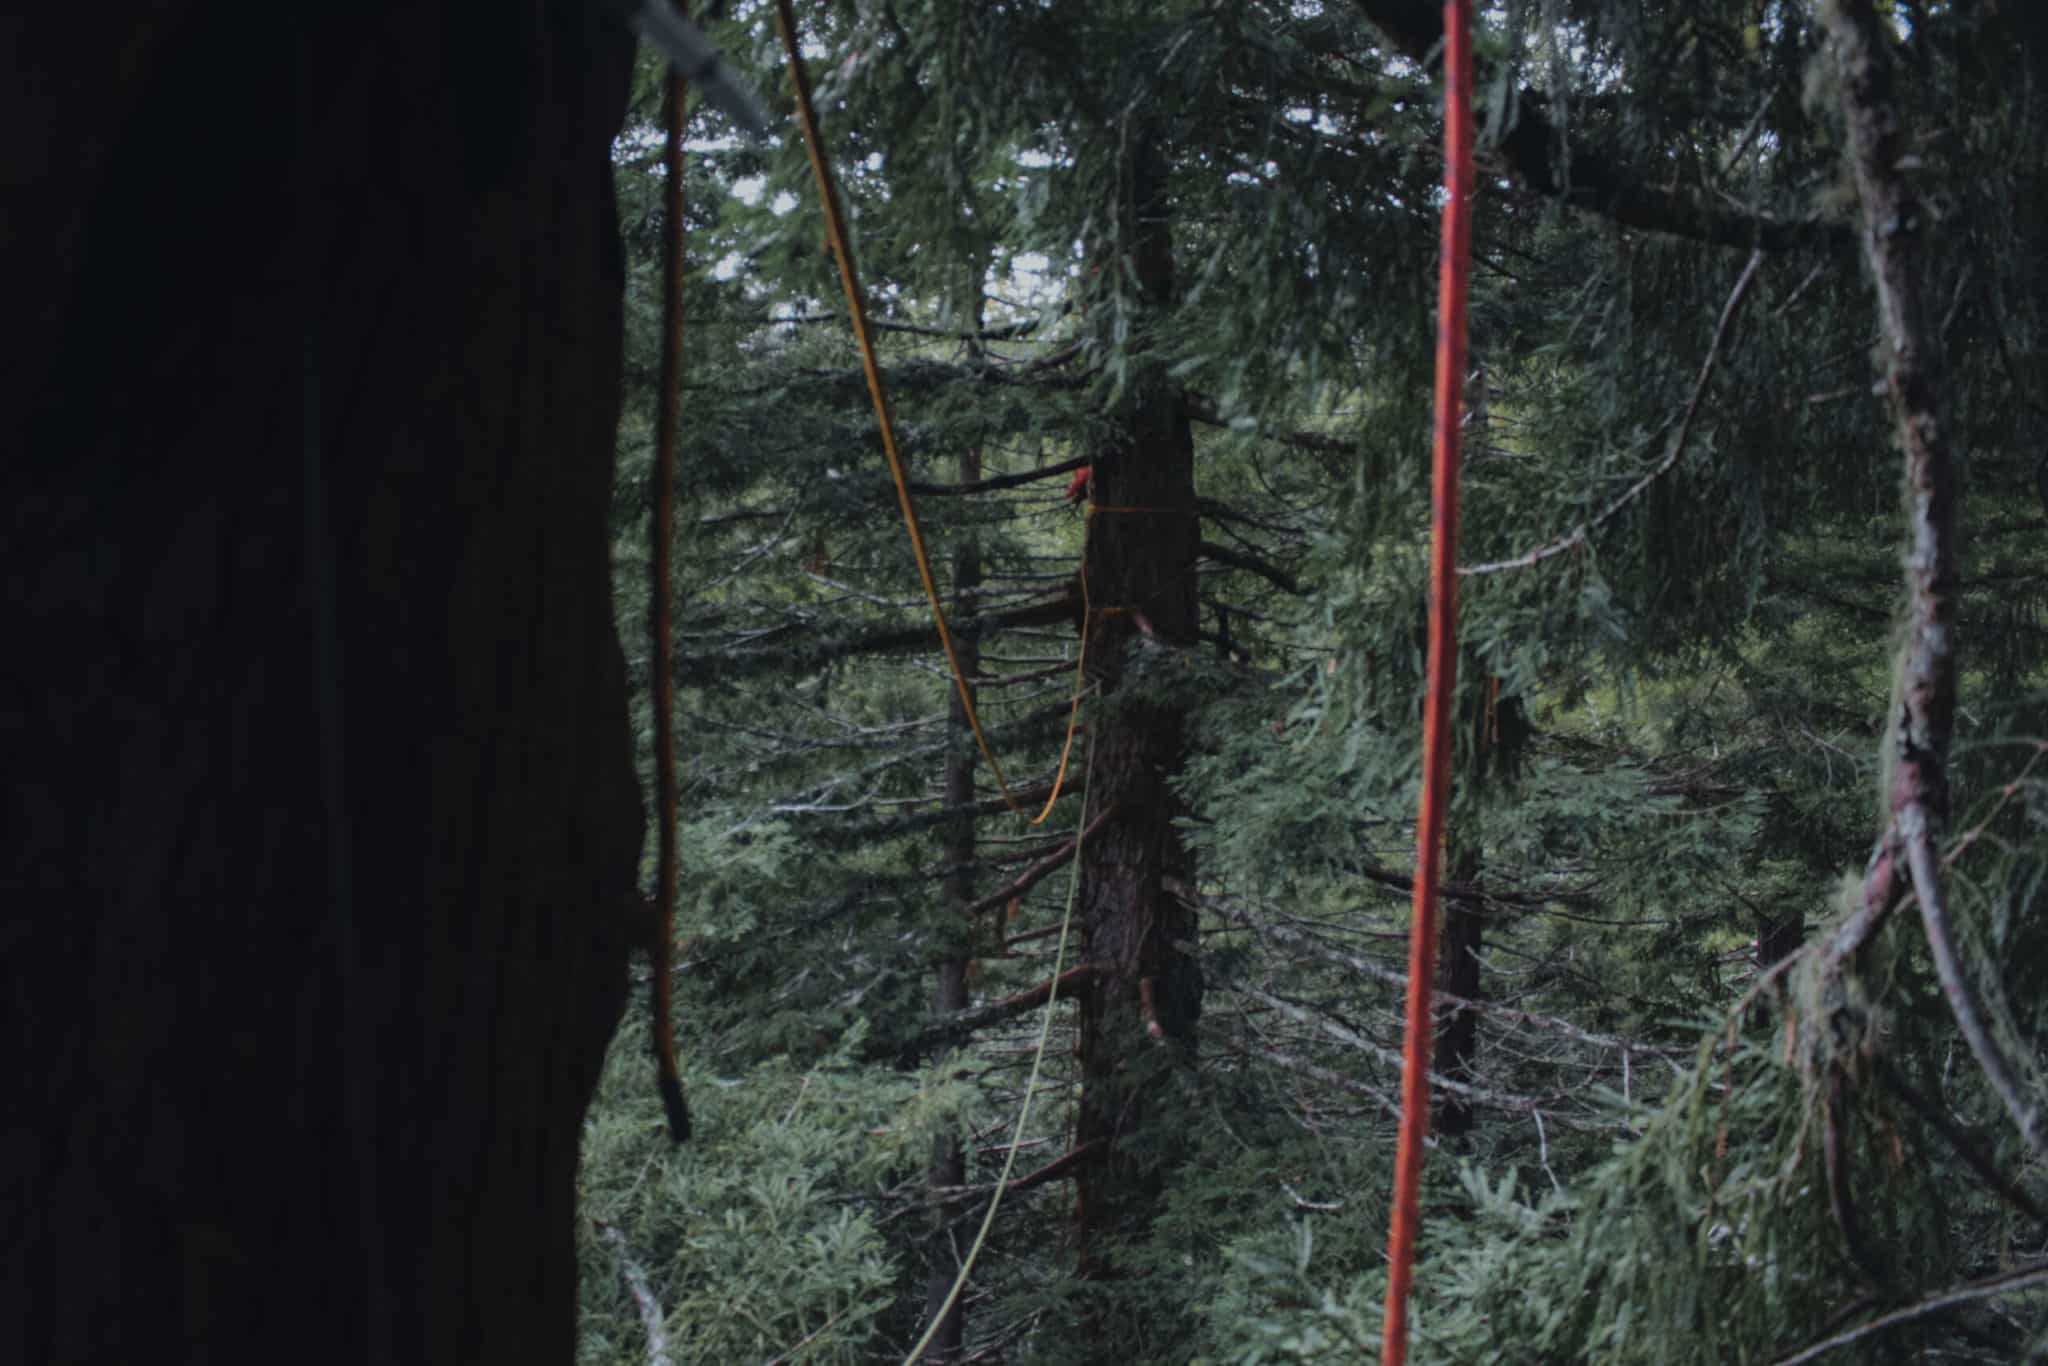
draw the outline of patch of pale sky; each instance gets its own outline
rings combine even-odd
[[[1064,297],[1068,281],[1077,273],[1081,246],[1076,242],[1069,260],[1060,263],[1043,251],[1022,251],[996,260],[987,271],[985,289],[992,301],[1014,313],[1029,314],[1055,305]]]

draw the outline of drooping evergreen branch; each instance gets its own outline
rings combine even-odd
[[[1102,1139],[1091,1139],[1066,1151],[1029,1173],[1013,1178],[1001,1187],[1005,1195],[1019,1194],[1036,1186],[1073,1175],[1078,1167],[1100,1155],[1106,1145]],[[960,1186],[935,1190],[931,1194],[952,1199],[990,1193],[997,1189],[997,1182],[974,1186]],[[981,1156],[1010,1152],[1012,1145],[1005,1144],[979,1150]],[[971,1217],[971,1212],[954,1217],[948,1224],[949,1229]],[[1043,1143],[1045,1139],[1037,1139],[1015,1146],[1020,1150]]]
[[[1044,324],[1044,318],[1032,317],[997,326],[964,330],[898,322],[869,318],[866,324],[874,331],[975,343],[980,342],[1012,340],[1028,336]],[[825,323],[848,324],[848,315],[843,311],[826,311],[796,315],[776,316],[763,315],[750,318],[720,318],[719,323],[750,328],[795,326]]]
[[[1357,443],[1347,438],[1297,429],[1269,431],[1262,428],[1256,435],[1280,444],[1328,454],[1349,455],[1355,452]],[[1187,397],[1187,412],[1190,419],[1206,426],[1229,429],[1230,424],[1223,416],[1214,400],[1205,396],[1190,393]]]
[[[1393,1098],[1345,1073],[1336,1072],[1273,1048],[1253,1043],[1242,1043],[1243,1052],[1323,1085],[1370,1100],[1391,1118],[1397,1121],[1400,1113],[1398,1104]],[[1438,1140],[1433,1136],[1426,1136],[1424,1141],[1431,1149],[1437,1146]]]
[[[805,824],[800,832],[808,844],[820,849],[843,849],[864,847],[878,841],[926,832],[952,818],[950,809],[938,805],[906,815],[833,824],[821,819]],[[1015,793],[1020,801],[1041,801],[1051,793],[1050,781],[1021,788]],[[992,815],[1007,809],[999,797],[975,804],[978,815]],[[788,816],[845,814],[818,809],[815,813],[783,808],[772,814]],[[1085,786],[1068,782],[1060,787],[1061,800],[1066,801]],[[1055,712],[1044,712],[1034,719],[1042,723],[1065,718],[1064,705]],[[991,733],[1000,736],[1009,732],[1003,727]]]
[[[890,392],[911,396],[941,393],[965,383],[1024,386],[1036,389],[1069,390],[1082,388],[1092,381],[1087,374],[1052,374],[1063,361],[1077,354],[1067,347],[1026,363],[1006,364],[992,358],[959,363],[920,359],[895,361],[884,372]],[[863,372],[852,367],[792,367],[786,375],[815,383],[827,394],[858,395],[864,382]],[[788,387],[786,382],[751,390],[731,391],[742,396],[765,397]]]
[[[1838,1068],[1829,1074],[1825,1087],[1821,1130],[1824,1183],[1830,1213],[1850,1259],[1881,1292],[1890,1282],[1889,1269],[1863,1234],[1851,1180],[1850,1147],[1854,1110],[1848,1095],[1845,1075]]]
[[[1319,1011],[1243,982],[1225,979],[1216,984],[1220,989],[1258,1001],[1297,1023],[1316,1030],[1336,1042],[1374,1057],[1383,1065],[1399,1072],[1403,1064],[1399,1052],[1381,1045]],[[1500,1091],[1471,1084],[1431,1070],[1426,1075],[1431,1086],[1464,1095],[1475,1102],[1513,1111],[1529,1112],[1552,1107],[1556,1099]],[[1573,1128],[1597,1127],[1574,1121],[1553,1112],[1555,1118]]]
[[[1016,1194],[1041,1184],[1070,1175],[1083,1163],[1098,1157],[1107,1146],[1104,1140],[1092,1139],[1080,1144],[1026,1175],[1012,1179],[1007,1186],[1007,1193]]]
[[[842,659],[935,648],[938,642],[937,628],[928,621],[916,625],[878,629],[836,639],[816,638],[784,649],[739,651],[719,654],[701,651],[678,661],[679,681],[695,687],[710,682],[742,679],[777,670],[811,671]],[[1079,597],[1071,593],[952,623],[956,637],[985,640],[1002,629],[1054,625],[1079,620]]]
[[[1110,803],[1094,816],[1078,837],[1064,841],[1050,854],[1039,860],[1009,884],[995,892],[981,898],[965,908],[964,914],[969,917],[1002,907],[1012,898],[1022,896],[1043,879],[1069,862],[1077,843],[1093,834],[1117,812],[1116,804]]]
[[[1539,893],[1496,890],[1472,883],[1447,881],[1441,890],[1444,900],[1483,909],[1518,910],[1533,913],[1554,913],[1555,904],[1596,905],[1594,898],[1583,892],[1560,891]],[[1373,866],[1365,866],[1358,873],[1361,878],[1406,895],[1412,891],[1412,876]]]
[[[1957,1286],[1824,1339],[1778,1360],[1773,1366],[1799,1366],[1880,1332],[1970,1302],[2013,1292],[2048,1280],[2048,1261],[2025,1266]]]
[[[916,1057],[939,1045],[959,1040],[986,1026],[1013,1018],[1043,1006],[1056,988],[1063,991],[1097,971],[1094,964],[1082,963],[1023,991],[969,1010],[931,1025],[907,1040],[879,1044],[870,1052],[875,1056]]]
[[[920,496],[967,496],[1017,487],[1072,473],[1089,465],[1091,457],[1083,456],[1025,472],[991,477],[968,482],[947,484],[913,481],[909,484],[912,492]]]
[[[1391,966],[1326,945],[1317,936],[1261,918],[1220,898],[1205,897],[1201,904],[1213,914],[1309,956],[1392,986],[1405,985],[1405,976]],[[1466,997],[1441,991],[1436,994],[1440,1002],[1459,1009],[1477,1012],[1505,1022],[1551,1031],[1593,1048],[1649,1056],[1681,1071],[1672,1053],[1655,1045],[1592,1032],[1559,1017],[1535,1013],[1499,1002]]]
[[[2048,752],[2048,740],[2034,740],[2032,744],[2032,752],[2027,761],[2014,776],[2000,786],[1997,800],[1975,825],[1963,833],[1945,856],[1943,862],[1944,867],[1952,867],[1959,858],[1981,839],[1992,823],[2008,806],[2014,797],[2026,790],[2034,767]]]
[[[1528,567],[1588,543],[1591,533],[1620,513],[1677,465],[1686,448],[1704,393],[1717,367],[1729,329],[1765,257],[1761,248],[1754,250],[1722,308],[1706,356],[1664,458],[1598,514],[1560,538],[1511,559],[1458,568],[1461,576],[1481,575]]]
[[[1220,500],[1198,496],[1196,503],[1197,511],[1203,519],[1223,523],[1233,523],[1291,536],[1303,535],[1302,527],[1253,515]]]
[[[1199,556],[1258,575],[1290,595],[1304,596],[1305,592],[1298,579],[1290,572],[1257,556],[1208,540],[1201,540],[1197,546]]]
[[[1903,857],[1943,994],[1971,1051],[2031,1151],[2048,1157],[2040,1112],[2025,1093],[2024,1075],[1992,1032],[1992,1012],[1959,950],[1939,865],[1939,846],[1951,811],[1947,762],[1956,705],[1957,477],[1942,418],[1940,343],[1927,318],[1922,296],[1927,264],[1922,235],[1930,220],[1900,170],[1907,146],[1896,108],[1886,41],[1869,0],[1834,0],[1823,8],[1836,66],[1851,163],[1863,216],[1863,238],[1888,356],[1885,379],[1902,451],[1910,547],[1907,554],[1908,622],[1888,743],[1890,823],[1873,856],[1862,908],[1874,926],[1899,896],[1897,863]],[[2010,1013],[1994,998],[1995,1014],[2009,1021]]]
[[[2048,1225],[2048,1213],[2019,1185],[2004,1174],[1970,1137],[1952,1121],[1940,1106],[1906,1082],[1890,1062],[1880,1057],[1874,1062],[1874,1073],[1883,1085],[1897,1096],[1931,1129],[1939,1135],[1992,1192],[2037,1223]]]
[[[1657,188],[1648,174],[1630,168],[1596,149],[1573,145],[1567,165],[1559,155],[1557,127],[1542,113],[1543,93],[1525,88],[1517,92],[1518,121],[1504,134],[1497,148],[1517,177],[1530,191],[1630,227],[1728,247],[1747,247],[1775,254],[1845,240],[1841,226],[1820,220],[1786,221],[1715,204],[1702,193]],[[1435,63],[1443,38],[1442,7],[1431,0],[1353,0],[1362,15],[1404,55],[1425,67]]]

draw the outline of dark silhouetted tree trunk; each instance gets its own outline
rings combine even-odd
[[[944,843],[946,906],[962,916],[975,899],[976,824],[974,811],[976,766],[980,761],[962,701],[956,692],[951,701],[949,733],[953,742],[947,754],[944,778],[945,801],[951,813]],[[958,1272],[960,1256],[951,1224],[959,1209],[953,1200],[935,1197],[925,1317],[927,1323],[941,1312]],[[934,1015],[944,1020],[967,1007],[966,956],[958,952],[937,963],[933,1007]],[[978,551],[970,538],[955,555],[954,618],[968,620],[976,609],[981,570]],[[957,1134],[938,1137],[927,1180],[934,1189],[958,1189],[967,1181],[964,1151]],[[963,1343],[964,1314],[956,1301],[933,1338],[925,1360],[957,1360]],[[979,643],[970,636],[956,643],[960,667],[971,682],[979,668]],[[971,483],[981,478],[980,450],[969,446],[959,459],[960,482]],[[970,928],[963,924],[957,930],[963,944]]]
[[[1084,1277],[1115,1276],[1117,1241],[1142,1233],[1155,1209],[1171,1144],[1155,1133],[1139,1146],[1125,1142],[1147,1119],[1147,1101],[1166,1067],[1192,1047],[1201,1004],[1200,974],[1194,958],[1175,946],[1197,939],[1196,914],[1178,892],[1192,886],[1191,863],[1173,823],[1181,808],[1169,785],[1182,766],[1186,701],[1175,689],[1198,626],[1194,568],[1199,540],[1190,427],[1184,395],[1141,361],[1117,414],[1118,435],[1094,456],[1091,520],[1086,553],[1088,676],[1102,693],[1093,710],[1088,809],[1114,812],[1084,846],[1079,912],[1089,961],[1096,969],[1079,993],[1082,1088],[1076,1145],[1102,1142],[1107,1155],[1079,1170],[1077,1220]],[[1172,296],[1173,272],[1161,154],[1149,137],[1141,137],[1130,167],[1134,274],[1147,306],[1160,307]]]
[[[1759,916],[1754,962],[1760,971],[1774,966],[1799,948],[1805,939],[1805,925],[1803,915],[1795,909],[1783,915],[1775,916]]]
[[[97,10],[36,6],[0,26],[15,69],[0,102],[7,152],[5,288],[16,339],[0,388],[10,432],[0,530],[6,563],[5,807],[0,816],[0,1031],[18,1049],[5,1111],[0,1358],[28,1362],[569,1362],[575,1347],[574,1179],[581,1119],[623,998],[641,820],[609,594],[607,518],[619,381],[621,271],[608,164],[630,68],[628,33],[594,3],[277,8],[160,4],[125,31]]]

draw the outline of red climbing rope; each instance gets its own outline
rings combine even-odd
[[[1446,202],[1443,216],[1434,416],[1433,517],[1423,776],[1412,909],[1401,1118],[1388,1249],[1390,1268],[1384,1315],[1382,1366],[1404,1366],[1407,1346],[1407,1302],[1421,1217],[1419,1189],[1428,1117],[1437,900],[1450,784],[1450,722],[1455,678],[1456,606],[1455,599],[1462,391],[1467,349],[1467,303],[1470,263],[1473,140],[1470,116],[1470,0],[1444,0],[1444,29]]]

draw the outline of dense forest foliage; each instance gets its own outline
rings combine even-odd
[[[935,573],[1003,788],[981,757],[920,589],[799,139],[761,150],[692,109],[677,632],[683,864],[675,991],[697,1137],[671,1150],[652,1083],[644,1011],[628,1015],[586,1129],[580,1190],[584,1361],[900,1361],[935,1323],[924,1360],[1075,1362],[1354,1360],[1378,1340],[1419,756],[1439,162],[1438,6],[1423,0],[847,1],[804,8],[805,35]],[[1419,1361],[1761,1362],[1869,1326],[1830,1359],[2014,1361],[2048,1342],[2042,1114],[2048,926],[2048,14],[2023,0],[1884,0],[1873,33],[1907,212],[1871,223],[1847,154],[1852,61],[1807,0],[1517,0],[1480,7],[1481,159],[1465,486],[1458,748],[1415,1352]],[[1897,341],[1878,308],[1866,241],[1911,245],[1933,400],[1956,471],[1960,555],[1947,582],[1957,673],[1938,842],[1950,940],[1903,888],[1873,910],[1871,872],[1898,854],[1893,770],[1933,753],[1901,719],[1917,490],[1902,500]],[[628,261],[626,406],[613,559],[644,774],[652,774],[645,587],[662,219],[658,72],[648,60],[615,159]],[[772,6],[736,0],[711,27],[737,68],[786,112]],[[1989,1040],[1958,1030],[1959,991]]]

